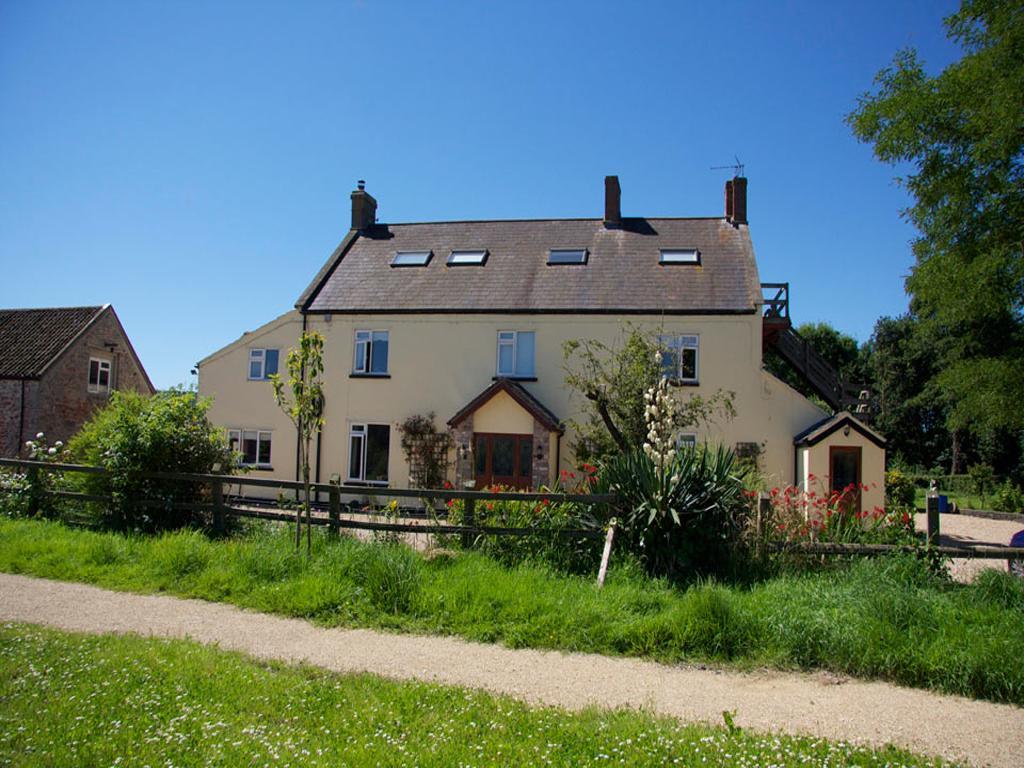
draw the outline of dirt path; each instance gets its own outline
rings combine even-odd
[[[882,683],[854,681],[825,674],[743,673],[668,666],[636,660],[587,655],[509,649],[448,638],[395,635],[365,630],[322,629],[298,620],[248,612],[226,605],[162,596],[113,592],[90,586],[0,574],[0,620],[41,624],[71,631],[94,633],[126,633],[191,639],[262,658],[306,663],[339,672],[368,672],[396,679],[413,679],[484,689],[534,703],[577,709],[588,706],[636,708],[689,721],[722,722],[722,711],[735,710],[737,724],[759,730],[799,733],[876,745],[891,743],[924,754],[939,755],[980,765],[1018,768],[1024,748],[1024,709],[913,690]]]
[[[1022,522],[990,519],[963,514],[941,514],[939,527],[941,544],[952,546],[992,544],[993,545],[1008,545],[1012,536],[1024,527]],[[964,582],[971,582],[981,570],[988,568],[1007,570],[1007,560],[953,558],[950,565],[950,574],[954,579]],[[923,532],[927,529],[926,515],[918,512],[915,516],[916,529]]]

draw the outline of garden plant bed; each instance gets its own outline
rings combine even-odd
[[[1024,670],[1007,660],[1024,657],[1024,584],[1005,573],[986,572],[972,585],[958,585],[931,575],[926,566],[911,556],[860,561],[824,572],[778,577],[748,586],[700,583],[685,589],[650,579],[614,560],[604,590],[596,590],[592,577],[571,577],[535,564],[509,568],[474,552],[425,557],[405,547],[315,536],[313,557],[296,556],[288,528],[264,528],[234,539],[210,540],[192,531],[147,538],[90,532],[42,521],[0,520],[0,570],[140,592],[160,592],[230,603],[255,610],[310,619],[322,625],[381,628],[415,633],[451,635],[512,646],[633,656],[671,662],[696,661],[789,669],[822,669],[999,701],[1024,704]]]

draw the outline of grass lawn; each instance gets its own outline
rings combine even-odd
[[[576,714],[549,708],[531,708],[510,699],[466,690],[419,683],[399,683],[369,676],[340,676],[312,669],[260,664],[245,657],[185,642],[111,636],[83,636],[8,624],[0,630],[0,764],[24,766],[264,766],[305,766],[606,765],[661,766],[671,764],[723,766],[896,766],[942,765],[893,749],[872,750],[816,739],[762,735],[725,727],[687,726],[639,713],[588,711]]]
[[[295,556],[288,529],[260,529],[246,536],[214,542],[192,531],[151,538],[91,532],[42,521],[0,519],[0,571],[91,583],[115,589],[168,593],[231,603],[256,610],[310,619],[324,625],[373,627],[423,633],[449,634],[516,647],[548,648],[645,657],[671,662],[692,661],[786,668],[817,668],[1024,705],[1024,581],[988,570],[972,585],[957,585],[934,576],[912,556],[855,562],[842,570],[779,577],[746,587],[707,583],[679,589],[612,564],[606,589],[597,591],[591,578],[570,577],[533,564],[509,569],[476,552],[426,558],[404,547],[316,537],[313,557]]]

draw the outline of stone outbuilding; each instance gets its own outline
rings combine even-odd
[[[113,308],[109,305],[86,307],[0,310],[0,457],[15,457],[21,453],[26,441],[43,431],[48,442],[66,441],[79,430],[95,409],[106,403],[112,390],[133,390],[150,396],[155,390]]]

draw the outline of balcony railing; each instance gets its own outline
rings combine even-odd
[[[763,319],[789,323],[789,282],[783,283],[761,283],[763,301]]]

